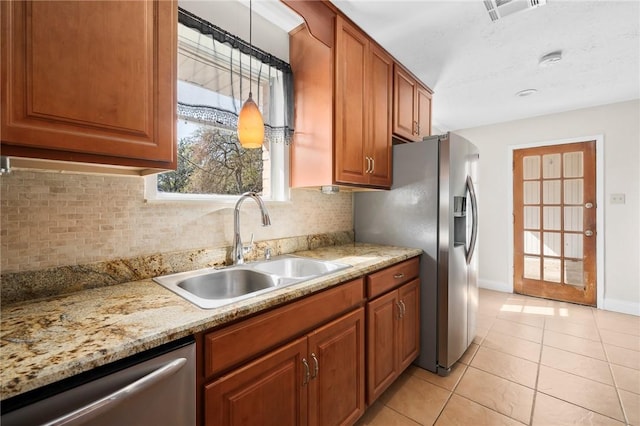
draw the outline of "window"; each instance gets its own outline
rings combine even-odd
[[[177,115],[178,161],[177,170],[151,177],[147,182],[147,198],[172,199],[212,198],[213,193],[218,200],[250,191],[258,192],[266,199],[285,200],[288,184],[288,147],[293,133],[292,124],[293,105],[291,68],[288,64],[186,11],[180,8],[178,30],[178,98]],[[244,149],[239,144],[236,131],[238,114],[251,88],[255,101],[261,110],[265,123],[265,141],[261,149]]]

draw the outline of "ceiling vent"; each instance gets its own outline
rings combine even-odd
[[[537,8],[546,4],[546,0],[483,0],[486,8],[492,21],[496,21],[509,15],[523,11]]]

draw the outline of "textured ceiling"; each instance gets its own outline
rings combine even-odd
[[[342,11],[434,91],[432,119],[434,127],[441,131],[455,130],[640,98],[640,0],[548,0],[546,5],[507,16],[493,23],[482,0],[330,0]],[[253,0],[254,10],[287,31],[301,21],[278,0]],[[549,67],[539,67],[539,57],[557,50],[562,50],[563,60]],[[526,98],[514,95],[519,91],[531,88],[539,90]],[[247,6],[249,0],[239,0]]]
[[[544,6],[514,14],[492,22],[482,1],[387,1],[331,0],[340,9],[417,76],[434,90],[433,125],[443,131],[465,128],[640,98],[640,1],[615,1],[549,0]],[[540,67],[537,62],[542,55],[562,49],[563,60],[549,67]],[[516,92],[534,87],[539,92],[527,97],[515,97]]]

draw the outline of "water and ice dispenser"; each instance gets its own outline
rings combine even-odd
[[[457,246],[463,245],[464,247],[467,243],[467,196],[454,196],[453,217],[454,215],[454,245]]]

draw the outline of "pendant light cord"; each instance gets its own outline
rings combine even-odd
[[[250,28],[249,32],[250,50],[252,53],[252,0],[249,0],[250,6]],[[249,88],[249,96],[251,99],[252,95],[252,66],[251,59],[252,57],[250,53],[249,58],[249,69],[250,73]]]

